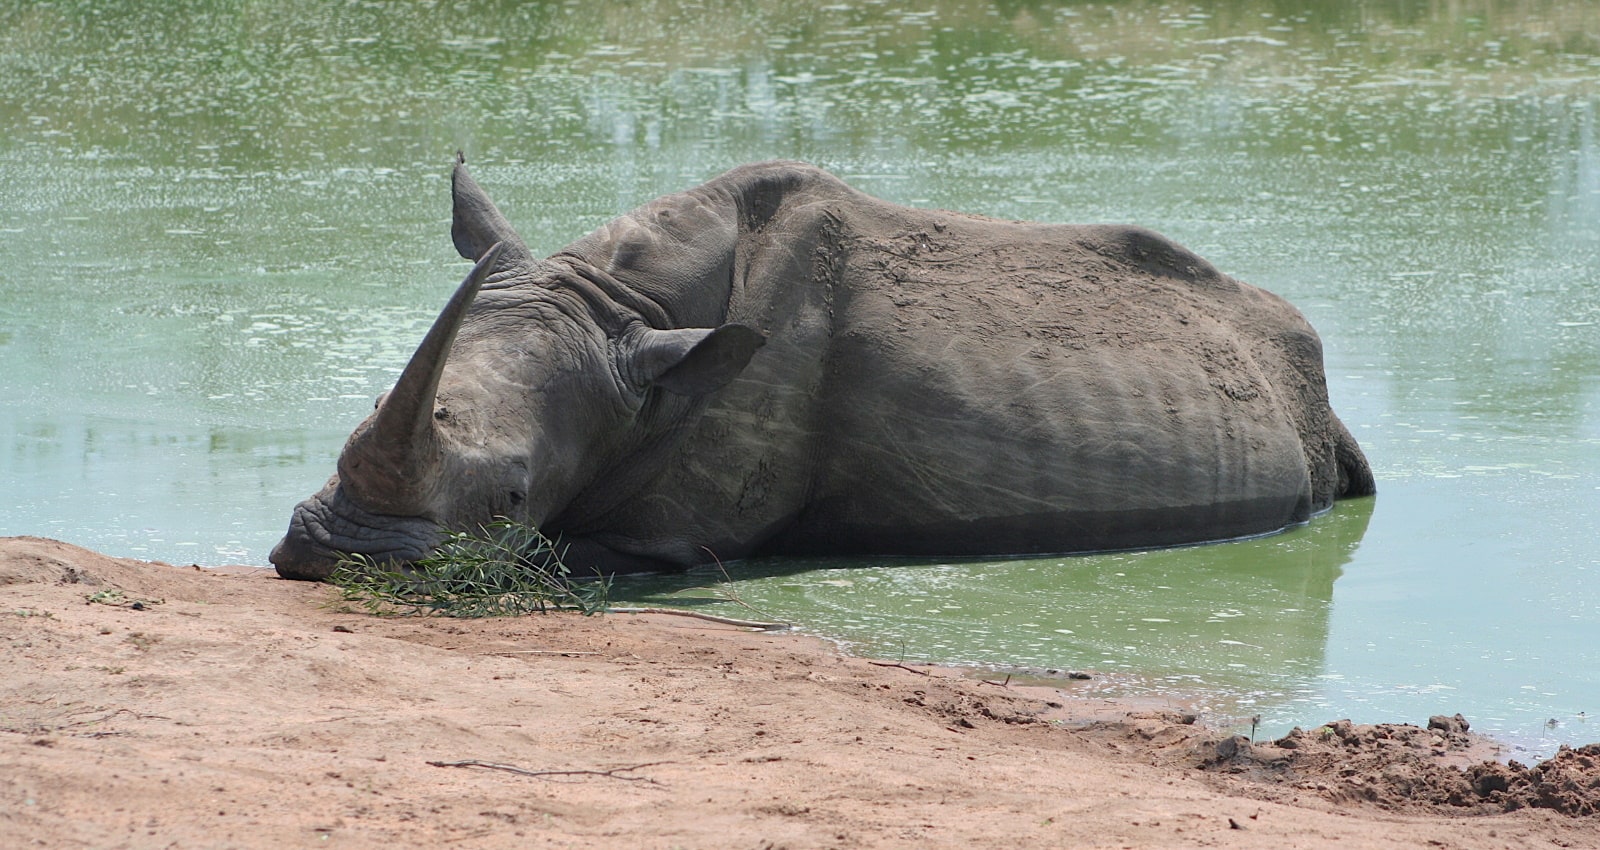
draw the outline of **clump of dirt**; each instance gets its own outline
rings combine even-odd
[[[975,728],[974,719],[992,720],[1014,725],[1043,723],[1042,714],[1049,710],[1048,705],[1041,705],[1035,700],[1000,694],[984,697],[954,688],[944,686],[949,684],[935,680],[933,684],[936,690],[918,689],[902,699],[904,704],[925,709],[956,727]]]
[[[1600,815],[1600,744],[1589,744],[1575,749],[1563,745],[1553,757],[1530,767],[1511,761],[1504,765],[1488,761],[1467,771],[1476,792],[1507,811],[1525,807],[1549,809],[1572,815]]]
[[[1241,736],[1198,740],[1192,750],[1196,768],[1213,772],[1247,775],[1251,779],[1313,792],[1335,802],[1363,802],[1394,810],[1426,808],[1490,813],[1537,807],[1575,816],[1600,814],[1600,743],[1574,749],[1563,747],[1553,757],[1535,765],[1480,759],[1485,740],[1470,733],[1468,720],[1458,715],[1432,717],[1426,729],[1408,724],[1357,725],[1343,719],[1308,731],[1297,728],[1277,741],[1254,743]]]

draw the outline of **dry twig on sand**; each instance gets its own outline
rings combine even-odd
[[[764,631],[783,631],[792,628],[791,624],[778,622],[765,622],[739,619],[689,610],[653,607],[611,607],[604,609],[604,613],[627,614],[658,614],[688,617],[721,624],[741,627]]]
[[[655,785],[663,785],[658,781],[649,777],[637,776],[624,776],[620,774],[658,765],[666,764],[669,762],[654,762],[614,768],[606,770],[576,769],[531,770],[512,765],[469,759],[456,761],[428,761],[427,765],[439,767],[474,767],[502,771],[524,776],[544,778],[559,776],[575,776],[590,775],[632,782],[642,782]]]
[[[868,663],[875,666],[893,668],[905,670],[919,675],[926,676],[931,675],[928,671],[916,669],[899,662],[895,662],[873,661],[869,660]]]

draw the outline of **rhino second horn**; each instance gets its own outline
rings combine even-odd
[[[366,426],[351,437],[338,462],[341,481],[366,509],[384,512],[409,513],[416,510],[422,483],[430,478],[436,459],[436,428],[433,415],[437,391],[453,342],[479,289],[494,268],[503,246],[497,243],[489,248],[455,291],[405,367],[393,389],[384,398]]]
[[[461,257],[470,260],[478,260],[492,243],[502,244],[502,267],[493,267],[493,271],[525,265],[532,260],[531,253],[522,240],[494,203],[469,174],[462,155],[458,152],[457,163],[452,172],[452,241]]]

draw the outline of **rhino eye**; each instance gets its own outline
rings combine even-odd
[[[515,490],[509,492],[509,496],[510,502],[513,506],[517,506],[523,503],[525,497],[523,493]]]

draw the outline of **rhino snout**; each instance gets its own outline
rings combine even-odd
[[[281,578],[318,581],[329,577],[342,559],[352,555],[362,555],[381,562],[409,563],[427,556],[437,546],[441,531],[435,523],[419,517],[397,517],[371,514],[357,507],[336,490],[331,494],[314,496],[295,508],[288,530],[268,556]]]
[[[316,581],[327,578],[334,571],[338,558],[338,553],[334,553],[316,545],[302,535],[296,535],[291,532],[276,544],[268,558],[280,577],[287,579]]]

